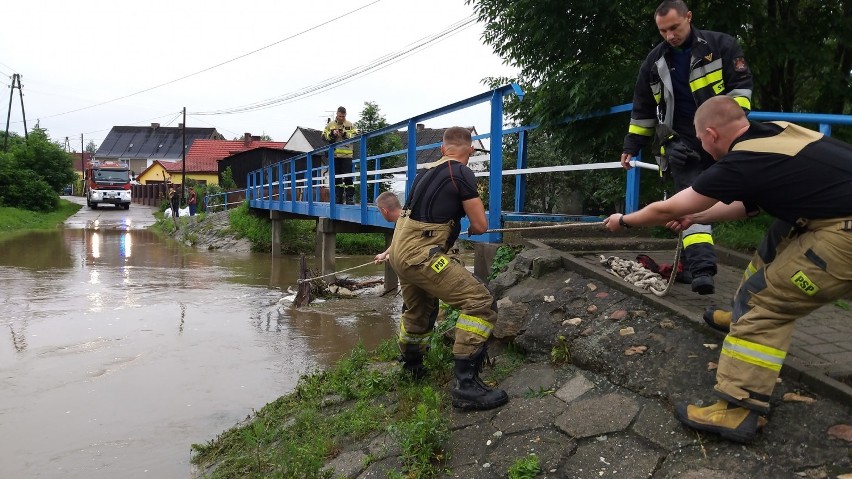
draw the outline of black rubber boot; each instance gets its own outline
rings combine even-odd
[[[354,205],[355,203],[355,191],[354,187],[347,187],[345,190],[345,199],[346,203],[350,205]]]
[[[339,205],[344,204],[345,194],[344,188],[341,184],[341,186],[336,186],[335,191],[335,203]]]
[[[487,357],[487,350],[484,345],[479,351],[468,358],[460,359],[455,359],[455,375],[456,381],[452,391],[453,406],[460,409],[477,410],[489,410],[503,405],[508,402],[508,395],[502,389],[491,389],[479,378],[479,372]]]
[[[419,352],[407,352],[400,355],[400,360],[403,364],[402,368],[404,374],[408,375],[413,379],[417,381],[424,379],[429,375],[428,370],[423,363],[423,354]]]
[[[705,273],[706,274],[698,274],[694,276],[691,283],[691,287],[692,291],[697,293],[700,295],[707,295],[715,293],[714,281],[713,276]]]

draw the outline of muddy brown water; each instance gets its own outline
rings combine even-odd
[[[190,445],[210,440],[267,403],[292,390],[301,374],[332,364],[360,342],[371,348],[394,335],[402,301],[392,294],[380,298],[377,291],[356,299],[327,301],[296,312],[283,300],[288,286],[295,288],[298,258],[288,257],[273,260],[269,255],[198,251],[160,238],[142,228],[150,223],[150,212],[134,205],[129,212],[107,208],[77,213],[60,231],[30,234],[0,243],[0,464],[0,478],[182,478],[190,475]],[[346,273],[356,277],[380,278],[381,266],[369,266]],[[338,269],[364,264],[372,257],[338,258]]]

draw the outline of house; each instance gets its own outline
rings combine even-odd
[[[158,123],[151,123],[151,126],[116,126],[112,128],[94,155],[98,160],[127,160],[132,171],[137,175],[151,166],[155,160],[170,162],[182,160],[183,156],[184,129],[182,123],[175,127],[163,127]],[[188,152],[195,140],[202,139],[222,139],[221,135],[213,128],[202,128],[186,127],[185,132],[185,144]]]
[[[185,170],[186,178],[204,184],[219,184],[220,174],[218,162],[222,159],[244,151],[260,148],[265,148],[282,151],[286,143],[271,141],[263,141],[247,132],[241,140],[196,139],[186,154],[186,166]],[[137,180],[143,184],[168,182],[180,184],[184,173],[183,161],[164,161],[156,160],[138,176]]]

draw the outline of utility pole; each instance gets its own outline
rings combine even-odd
[[[65,140],[64,147],[66,152],[70,152],[70,148],[69,137],[67,136],[66,135]]]
[[[84,158],[85,152],[83,145],[84,137],[83,133],[81,133],[81,193],[85,192],[85,180],[86,182],[85,175],[86,170],[85,167],[85,162]]]
[[[185,198],[184,193],[185,184],[186,180],[186,108],[184,107],[182,111],[183,115],[182,132],[182,176],[181,191],[180,193],[182,202]]]
[[[10,96],[4,140],[3,150],[7,152],[7,146],[9,131],[11,111],[14,89],[18,88],[20,96],[21,105],[24,127],[24,132],[25,140],[28,140],[28,135],[26,123],[26,119],[23,101],[22,88],[20,80],[20,74],[15,73],[12,77],[12,81],[10,89]]]

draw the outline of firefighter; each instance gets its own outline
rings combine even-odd
[[[337,108],[335,119],[327,123],[322,134],[323,138],[331,143],[335,143],[352,138],[357,134],[357,130],[353,124],[346,120],[346,108],[341,106]],[[353,146],[351,143],[334,148],[334,163],[335,175],[352,173]],[[339,204],[354,204],[355,188],[353,184],[353,177],[346,177],[339,181],[335,178],[335,202]]]
[[[479,377],[480,370],[487,359],[487,341],[490,336],[497,316],[496,303],[485,285],[471,274],[456,255],[449,253],[460,233],[460,220],[466,215],[470,220],[469,234],[483,234],[488,228],[483,204],[478,194],[475,177],[467,163],[474,150],[470,131],[461,127],[452,127],[445,131],[441,148],[442,158],[419,173],[414,180],[408,200],[397,222],[392,241],[389,260],[400,281],[400,288],[406,309],[401,318],[398,339],[405,370],[420,370],[437,314],[437,298],[460,311],[456,325],[453,349],[455,382],[451,394],[456,408],[486,410],[507,404],[508,396],[503,390],[489,388]]]
[[[669,172],[674,181],[675,192],[690,186],[699,174],[714,162],[702,148],[696,137],[692,122],[696,108],[709,98],[719,95],[729,95],[747,112],[751,109],[752,78],[741,49],[734,38],[724,33],[701,30],[692,27],[692,13],[682,0],[665,0],[657,8],[653,17],[663,40],[651,51],[642,64],[636,82],[629,130],[624,140],[621,164],[626,170],[631,168],[629,161],[649,142],[661,168]],[[710,224],[695,224],[683,232],[683,256],[692,290],[701,295],[711,294],[715,291],[713,278],[716,273],[716,254],[713,245],[712,230]]]
[[[717,371],[715,391],[721,400],[708,407],[680,404],[674,414],[684,424],[697,430],[717,433],[730,440],[749,443],[756,434],[759,415],[769,412],[771,394],[790,345],[795,319],[852,292],[852,187],[852,146],[790,123],[750,123],[735,99],[720,96],[708,100],[698,108],[695,118],[696,131],[704,149],[718,162],[699,176],[693,185],[665,201],[657,202],[629,215],[614,214],[605,220],[605,226],[613,232],[628,226],[666,225],[677,232],[696,223],[742,219],[757,214],[761,209],[796,228],[767,264],[758,268],[744,281],[735,298],[730,331],[725,338]],[[777,236],[780,226],[767,234]]]

